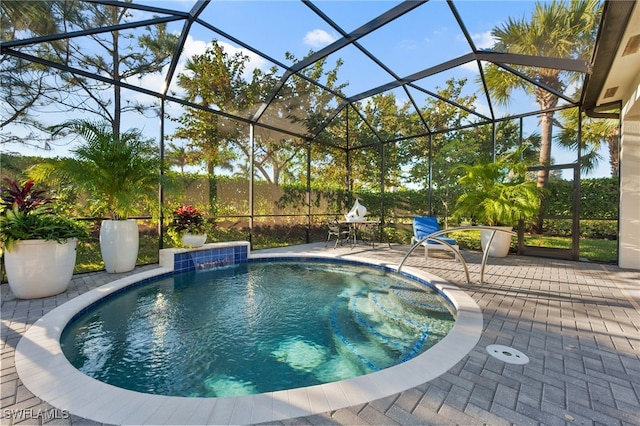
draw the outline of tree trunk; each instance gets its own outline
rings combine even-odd
[[[280,186],[276,183],[270,183],[269,185],[271,194],[271,198],[273,205],[273,215],[277,215],[281,214],[281,210],[278,205],[278,202],[281,196],[281,190]],[[275,220],[278,224],[283,219],[275,216]]]
[[[113,136],[116,141],[120,141],[120,125],[122,113],[122,90],[119,84],[113,84],[113,120],[111,124],[113,131]],[[111,56],[113,63],[113,69],[111,77],[117,82],[121,81],[120,70],[120,32],[116,30],[111,32],[111,36],[113,37],[113,49],[111,52]],[[125,12],[124,8],[121,12],[117,7],[111,7],[111,25],[117,25],[123,17]]]
[[[547,111],[558,104],[558,96],[539,87],[535,92],[535,96],[541,111],[546,111],[541,113],[540,119],[541,137],[541,143],[539,157],[539,165],[545,167],[551,166],[551,154],[554,111]],[[553,70],[549,73],[542,73],[540,76],[540,81],[550,87],[561,90],[562,86],[559,80],[558,71]],[[544,196],[541,201],[539,214],[536,223],[537,232],[542,233],[543,229],[543,220],[546,210],[547,202]],[[549,178],[549,169],[543,169],[538,171],[537,176],[537,186],[540,188],[546,188]]]
[[[541,136],[541,143],[539,157],[539,164],[542,166],[549,166],[551,162],[552,131],[553,125],[553,112],[547,112],[542,114],[540,118]],[[544,196],[541,201],[539,214],[536,223],[536,228],[538,233],[543,233],[543,228],[544,217],[547,203]],[[547,186],[549,178],[549,170],[545,169],[540,169],[537,174],[537,187],[544,188]]]
[[[121,89],[119,84],[114,84],[114,103],[112,128],[115,141],[119,141],[121,116]],[[119,68],[119,31],[112,31],[113,43],[113,49],[112,53],[113,69],[112,77],[117,83],[120,79]],[[112,24],[117,24],[119,20],[118,12],[118,8],[114,7],[112,9]]]
[[[207,164],[208,190],[208,200],[210,208],[210,213],[213,217],[217,215],[217,180],[215,174],[214,168],[214,164],[212,161],[208,161]]]
[[[617,177],[619,173],[619,140],[618,133],[616,130],[615,134],[609,136],[607,140],[610,160],[609,159],[611,169],[612,177]]]

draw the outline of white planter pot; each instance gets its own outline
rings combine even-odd
[[[184,233],[181,238],[183,246],[188,247],[202,247],[205,243],[207,238],[207,234],[196,234]]]
[[[5,265],[8,281],[13,294],[18,298],[23,299],[43,298],[55,295],[65,291],[72,277],[76,260],[77,239],[70,239],[63,243],[59,243],[55,241],[35,240],[28,240],[16,241],[11,251],[5,250]]]
[[[139,247],[139,236],[137,224],[136,220],[106,220],[102,222],[100,232],[100,246],[106,272],[111,273],[117,273],[130,271],[134,269],[136,265]]]
[[[488,256],[493,257],[506,257],[509,251],[512,235],[509,233],[496,231],[490,246]],[[485,230],[481,230],[481,244],[483,252],[487,251],[487,246],[490,238],[493,231]],[[510,231],[514,228],[509,226],[498,227]]]

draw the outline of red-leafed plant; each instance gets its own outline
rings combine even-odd
[[[206,232],[206,222],[203,213],[196,208],[190,205],[183,205],[173,210],[173,218],[169,228],[178,234],[186,233],[197,234],[202,234]]]
[[[38,239],[62,242],[69,239],[82,239],[88,236],[86,226],[76,220],[52,213],[48,205],[54,199],[46,196],[44,190],[37,190],[33,188],[33,181],[29,180],[21,187],[17,182],[4,178],[7,185],[0,187],[0,197],[2,209],[0,216],[0,246],[10,251],[16,241]]]
[[[34,181],[30,179],[22,186],[15,180],[4,178],[5,185],[0,187],[0,205],[4,207],[4,210],[13,210],[15,206],[19,212],[27,214],[35,211],[44,212],[40,207],[48,204],[52,202],[53,198],[46,196],[46,191],[33,189]]]
[[[190,205],[182,205],[173,210],[172,215],[172,219],[168,227],[167,233],[177,248],[183,245],[182,239],[184,234],[189,234],[202,235],[207,233],[207,223],[203,213],[196,208]]]

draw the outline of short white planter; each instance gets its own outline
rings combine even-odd
[[[67,288],[72,277],[76,260],[76,253],[77,239],[70,239],[63,243],[59,243],[55,241],[35,240],[26,240],[16,241],[10,251],[5,250],[5,266],[8,280],[11,290],[16,297],[22,299],[30,299],[48,297],[64,292]]]
[[[118,273],[131,271],[135,268],[137,260],[139,247],[139,234],[136,220],[104,220],[101,225],[100,234],[100,246],[106,272],[111,273]]]
[[[496,231],[490,246],[489,249],[488,256],[493,257],[506,257],[508,254],[512,237],[511,233]],[[481,244],[483,252],[486,252],[489,240],[493,231],[487,230],[481,230]],[[513,228],[509,226],[498,227],[511,232]]]
[[[203,246],[205,243],[207,238],[207,234],[196,234],[184,233],[181,237],[182,242],[183,246],[192,248],[199,247]]]

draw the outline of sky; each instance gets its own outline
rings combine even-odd
[[[250,66],[244,71],[248,77],[254,67],[266,70],[275,65],[282,72],[277,63],[292,65],[285,58],[285,51],[293,54],[295,58],[302,59],[312,50],[317,51],[337,40],[341,34],[301,2],[292,0],[280,1],[263,0],[259,1],[212,1],[200,17],[223,32],[230,34],[265,53],[268,58],[263,58],[198,24],[193,25],[186,41],[176,75],[183,71],[186,58],[202,53],[214,37],[230,53],[241,51],[251,57]],[[388,66],[397,76],[404,77],[472,51],[447,3],[441,0],[432,0],[370,34],[359,39],[359,43]],[[453,2],[477,48],[488,49],[493,45],[491,30],[507,21],[509,17],[523,19],[529,16],[534,5],[531,1],[484,1],[465,0]],[[331,68],[338,59],[345,61],[339,72],[339,82],[348,84],[345,93],[350,96],[392,81],[392,76],[374,63],[355,47],[349,46],[328,57],[326,68]],[[314,2],[315,6],[347,32],[353,31],[399,3],[387,1],[354,1],[324,0]],[[450,77],[469,79],[464,95],[473,95],[480,86],[475,82],[479,71],[474,61],[415,82],[420,86],[435,92]],[[501,108],[493,105],[498,115],[536,110],[535,100],[516,93],[509,107]],[[157,138],[159,117],[145,119],[137,115],[125,117],[124,127],[140,127],[152,137]],[[160,91],[164,84],[164,76],[157,74],[131,78],[130,83]],[[189,11],[195,2],[150,0],[141,2],[158,7]],[[13,146],[2,149],[35,155],[65,155],[70,145],[55,146],[49,153]],[[555,145],[553,155],[557,163],[567,162],[576,155],[565,151]],[[66,115],[50,112],[44,116],[45,121],[53,123],[67,119]],[[488,101],[480,96],[475,106],[480,113],[489,114]],[[526,119],[525,134],[537,129],[537,118]],[[182,28],[182,21],[168,24],[168,31],[179,33]],[[591,176],[597,176],[608,173],[608,165],[605,157],[600,164],[605,166]],[[129,98],[149,102],[148,97],[127,91]],[[404,91],[394,90],[399,102],[407,99]],[[147,19],[152,16],[145,12],[136,12],[136,19]],[[417,102],[424,103],[426,96],[413,92]],[[180,92],[180,88],[171,83],[171,92]],[[180,115],[169,106],[168,112]]]

